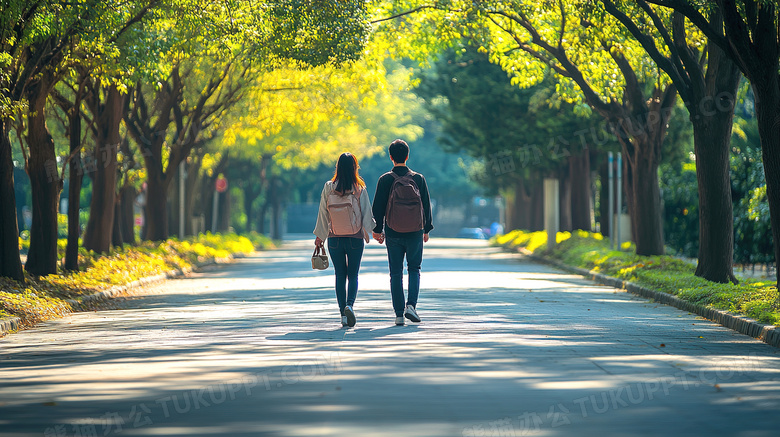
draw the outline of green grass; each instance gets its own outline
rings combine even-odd
[[[611,250],[607,239],[598,234],[581,231],[559,233],[555,238],[558,243],[554,249],[547,250],[547,232],[533,232],[513,231],[493,239],[494,244],[512,248],[523,247],[532,252],[541,254],[569,265],[586,269],[639,284],[645,287],[675,295],[682,299],[706,306],[747,316],[765,324],[780,325],[780,309],[778,291],[774,281],[742,279],[738,285],[714,283],[694,275],[695,265],[670,256],[637,256],[631,244],[626,243],[621,251]]]
[[[79,271],[37,278],[27,277],[23,283],[0,277],[0,317],[18,316],[24,326],[30,326],[41,321],[58,317],[74,310],[66,300],[80,300],[84,297],[117,285],[125,284],[139,279],[164,273],[172,270],[192,268],[197,264],[216,259],[273,247],[273,243],[265,236],[255,233],[249,235],[223,234],[206,233],[181,241],[173,239],[162,242],[144,242],[136,246],[126,246],[107,255],[100,255],[81,249],[79,257]]]

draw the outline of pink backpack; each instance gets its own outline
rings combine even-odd
[[[328,203],[327,207],[330,217],[330,229],[334,236],[351,236],[357,234],[362,228],[362,215],[359,198],[360,191],[346,193],[342,195],[333,190],[328,196]]]

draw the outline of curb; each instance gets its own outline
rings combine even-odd
[[[176,269],[160,274],[141,278],[123,285],[118,285],[84,297],[79,300],[73,299],[64,300],[70,306],[70,313],[89,310],[89,304],[107,301],[121,296],[133,289],[148,285],[165,281],[165,280],[183,276],[191,272],[208,266],[224,264],[231,262],[232,260],[246,257],[242,252],[231,256],[220,258],[215,258],[202,263],[196,263],[194,267],[180,269]],[[0,319],[0,338],[13,333],[17,332],[22,329],[21,319],[17,317]]]
[[[623,280],[585,269],[567,265],[559,261],[535,254],[523,248],[517,248],[516,251],[536,261],[551,265],[559,269],[583,276],[598,283],[620,289],[624,289],[630,293],[695,314],[730,329],[757,339],[774,347],[780,347],[780,329],[773,325],[765,325],[747,317],[736,315],[725,311],[707,307],[683,300],[673,295],[644,287],[635,283]],[[513,250],[504,246],[505,250]]]

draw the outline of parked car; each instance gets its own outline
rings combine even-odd
[[[481,239],[483,240],[488,238],[484,232],[481,228],[461,228],[457,235],[457,238]]]

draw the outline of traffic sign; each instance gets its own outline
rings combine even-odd
[[[227,179],[221,176],[216,180],[216,188],[217,192],[222,193],[223,193],[227,190],[228,184],[228,183]]]

